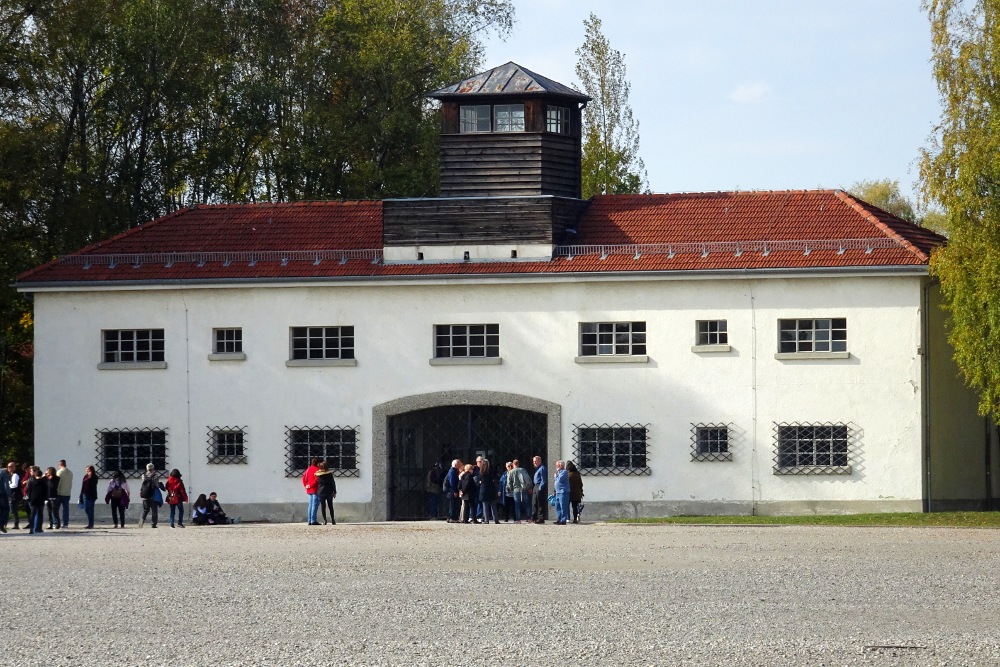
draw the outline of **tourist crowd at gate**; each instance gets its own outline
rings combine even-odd
[[[546,468],[539,455],[532,458],[533,473],[529,473],[517,459],[505,463],[501,469],[482,456],[478,456],[474,464],[466,464],[456,458],[446,472],[437,462],[426,475],[427,515],[432,518],[439,518],[443,510],[449,523],[500,523],[501,519],[505,522],[542,524],[548,519],[548,506],[555,507],[557,524],[578,523],[583,506],[583,482],[579,471],[572,461],[557,460],[555,464],[556,469],[550,484]]]

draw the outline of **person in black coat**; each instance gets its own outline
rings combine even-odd
[[[49,486],[39,467],[35,466],[31,470],[32,474],[27,483],[26,494],[29,512],[29,530],[31,534],[42,533],[42,519],[45,505],[49,496]]]
[[[462,503],[462,516],[461,521],[464,523],[480,523],[475,517],[476,508],[478,504],[478,484],[471,464],[466,464],[464,471],[459,478],[459,491]]]
[[[56,474],[56,469],[53,467],[47,467],[44,478],[47,486],[48,494],[46,505],[48,510],[49,524],[49,529],[60,528],[59,517],[59,504],[60,504],[58,491],[59,479]]]
[[[500,524],[497,512],[497,506],[499,494],[499,483],[497,470],[485,457],[480,464],[479,487],[479,498],[483,514],[482,519],[485,524],[492,522],[496,524]]]
[[[332,501],[336,496],[337,492],[335,478],[333,474],[329,469],[328,464],[324,461],[319,464],[316,474],[316,494],[319,498],[323,519],[323,524],[327,525],[327,508],[329,508],[329,520],[332,525],[336,525]]]

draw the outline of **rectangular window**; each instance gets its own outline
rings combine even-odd
[[[287,430],[286,435],[287,448],[286,477],[295,477],[304,473],[313,458],[325,461],[335,475],[343,477],[359,477],[357,462],[357,428],[304,428],[292,427]]]
[[[213,330],[214,332],[214,352],[217,354],[233,354],[243,352],[242,343],[242,328],[217,328]]]
[[[145,466],[152,462],[158,471],[163,472],[167,467],[166,429],[111,429],[113,430],[97,430],[97,466],[99,474],[108,475],[120,469],[127,476],[136,477],[145,471]]]
[[[103,330],[103,363],[127,363],[164,362],[164,329],[137,329],[135,330]]]
[[[732,461],[732,455],[730,448],[730,430],[728,425],[722,424],[697,424],[692,427],[692,461]]]
[[[460,132],[464,133],[491,132],[491,109],[490,105],[471,105],[460,107]]]
[[[625,355],[646,355],[646,322],[582,322],[580,326],[580,356]]]
[[[774,474],[848,474],[852,473],[851,462],[851,447],[850,430],[846,424],[776,424],[776,448]]]
[[[548,132],[559,134],[570,134],[570,113],[568,108],[549,105],[546,106],[546,128]]]
[[[590,475],[626,475],[649,474],[647,457],[648,427],[640,425],[616,425],[609,426],[574,426],[575,441],[574,446],[576,458],[582,471]]]
[[[478,358],[499,357],[499,324],[456,324],[454,325],[435,325],[435,358]]]
[[[494,131],[499,132],[523,132],[525,128],[524,104],[510,104],[508,105],[496,105],[494,108]]]
[[[247,463],[246,448],[246,432],[244,428],[226,427],[217,427],[209,429],[208,442],[208,462],[221,464],[242,463]]]
[[[334,326],[332,327],[291,327],[291,359],[296,360],[349,359],[354,359],[354,326]]]
[[[700,320],[696,322],[696,345],[702,346],[707,345],[728,345],[728,339],[727,320]]]
[[[779,353],[847,352],[847,341],[846,318],[831,318],[827,319],[779,319]]]

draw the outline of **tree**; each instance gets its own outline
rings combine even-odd
[[[643,161],[639,155],[639,123],[634,118],[628,100],[630,89],[623,53],[612,48],[602,32],[600,19],[592,13],[584,23],[587,32],[583,45],[575,51],[578,58],[576,73],[583,87],[583,92],[592,98],[583,112],[582,197],[588,198],[596,194],[618,194],[648,191],[648,179]]]
[[[921,151],[920,171],[925,197],[942,205],[947,215],[950,242],[931,257],[932,273],[938,277],[950,319],[949,339],[955,350],[955,358],[967,382],[980,392],[980,413],[1000,416],[1000,88],[995,84],[1000,78],[1000,3],[995,0],[928,0],[924,5],[931,23],[933,69],[942,101],[942,115],[928,147]]]

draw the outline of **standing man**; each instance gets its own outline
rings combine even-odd
[[[511,468],[508,472],[505,488],[513,500],[515,520],[515,524],[520,524],[523,516],[527,521],[530,514],[528,502],[531,486],[531,480],[526,470],[521,467],[518,459],[514,459],[511,463]]]
[[[0,468],[0,533],[7,533],[6,527],[9,517],[9,512],[10,506],[9,502],[10,474],[6,468]]]
[[[459,476],[462,465],[461,459],[454,459],[445,479],[445,486],[448,499],[448,523],[458,523],[461,500],[459,493]]]
[[[554,484],[553,488],[556,496],[557,525],[567,525],[570,507],[570,486],[568,472],[565,468],[563,460],[557,460],[555,464],[556,470],[554,477]]]
[[[9,481],[1,491],[9,498],[9,510],[13,513],[14,521],[14,529],[19,529],[19,511],[22,497],[21,486],[21,478],[17,471],[17,465],[13,462],[8,462],[6,469],[9,477]]]
[[[542,524],[546,521],[547,513],[547,468],[542,462],[542,458],[536,454],[532,460],[535,470],[533,481],[534,482],[533,505],[533,510],[532,519],[535,524]]]
[[[319,470],[319,459],[315,457],[311,459],[310,466],[307,468],[302,477],[302,483],[308,496],[307,524],[311,526],[316,525],[320,525],[317,519],[317,513],[319,506],[319,497],[317,494],[317,483],[316,474]]]
[[[156,500],[156,491],[159,487],[162,491],[163,485],[158,480],[158,476],[154,464],[151,462],[146,465],[146,471],[143,475],[139,493],[140,497],[143,502],[143,512],[140,524],[140,528],[143,526],[151,510],[152,517],[151,528],[157,528],[158,520],[158,511],[160,504]]]
[[[72,491],[73,475],[72,471],[67,468],[65,460],[60,460],[56,474],[58,481],[57,497],[59,507],[61,507],[61,526],[56,527],[66,529],[68,526],[70,498]],[[58,509],[57,507],[57,519],[59,518]]]

